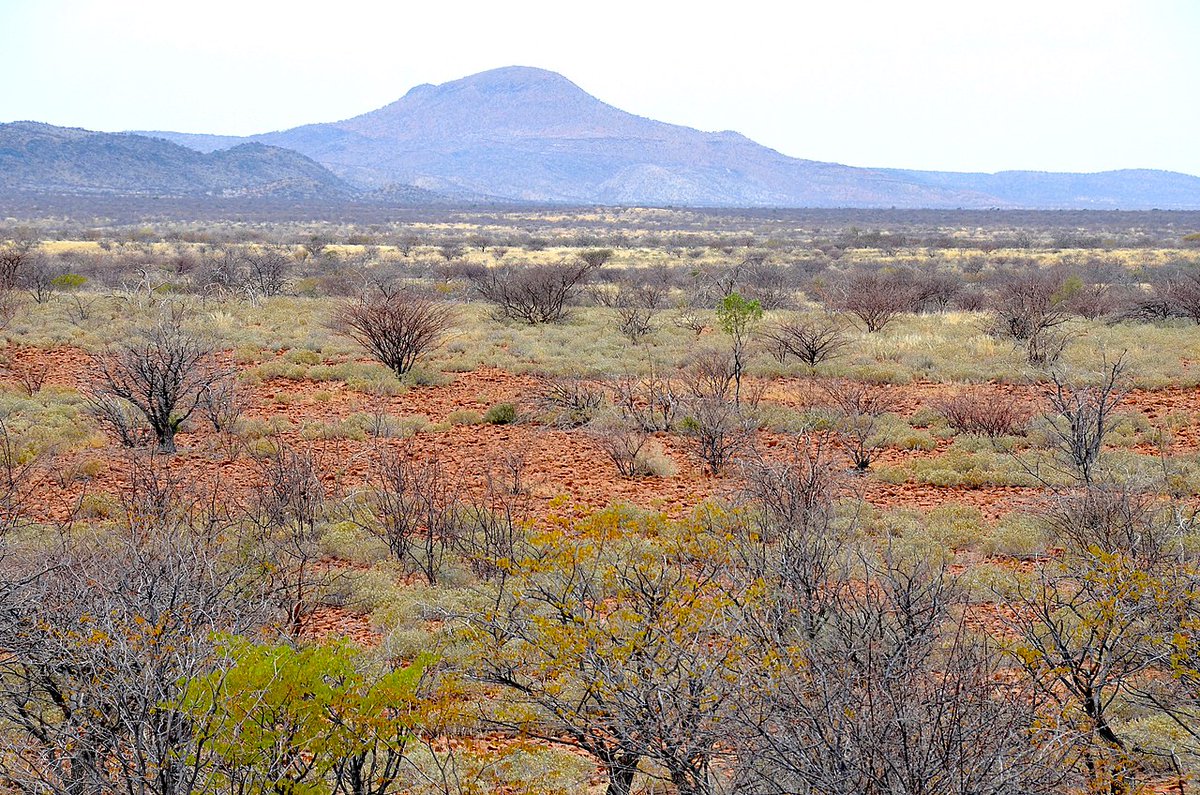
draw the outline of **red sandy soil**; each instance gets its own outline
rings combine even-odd
[[[581,513],[622,502],[680,517],[710,498],[733,495],[741,487],[734,473],[712,478],[690,457],[685,440],[660,433],[658,441],[678,472],[666,478],[623,478],[595,442],[585,434],[522,423],[511,425],[458,425],[403,440],[305,440],[298,429],[306,423],[335,423],[357,412],[402,417],[420,415],[441,424],[455,411],[483,412],[500,401],[527,405],[537,388],[537,379],[487,368],[449,376],[447,384],[413,388],[396,396],[375,396],[353,391],[343,383],[274,379],[254,386],[246,416],[259,419],[287,418],[296,428],[281,435],[290,444],[312,452],[335,499],[363,486],[377,445],[408,449],[420,459],[437,458],[462,490],[478,491],[489,470],[498,474],[513,457],[523,460],[523,481],[534,518],[569,510]],[[121,459],[128,454],[111,441],[103,448],[64,453],[37,483],[33,513],[43,519],[61,521],[69,517],[82,494],[116,494],[123,488]],[[910,483],[891,485],[869,476],[847,476],[848,487],[876,506],[928,510],[947,503],[974,506],[991,522],[1014,509],[1035,509],[1042,492],[1030,487],[947,488]],[[170,463],[189,483],[217,486],[232,504],[248,495],[257,477],[257,461],[229,446],[226,439],[194,422],[196,430],[178,436],[180,451]],[[6,351],[10,365],[0,381],[21,384],[21,374],[44,374],[46,385],[81,389],[93,375],[87,354],[70,346],[46,349],[10,345]],[[1170,414],[1192,414],[1200,405],[1200,387],[1133,391],[1121,409],[1141,412],[1154,424]],[[309,636],[342,635],[371,646],[380,641],[368,617],[345,608],[323,607],[307,618],[302,632]],[[795,408],[821,405],[825,399],[819,380],[788,378],[761,385],[765,399]],[[948,390],[943,384],[916,383],[885,387],[900,414],[910,415]],[[1004,606],[980,605],[972,609],[972,620],[992,631],[1004,632]],[[791,444],[787,434],[762,432],[756,441],[766,457],[784,455]],[[1191,423],[1174,432],[1172,452],[1200,449],[1200,426]],[[881,465],[893,465],[939,454],[949,443],[942,440],[935,451],[886,450]],[[1039,398],[1035,386],[984,385],[973,388],[1002,391],[1032,404]],[[70,476],[73,468],[88,460],[104,462],[103,470],[93,476]],[[1029,562],[1000,561],[1000,565],[1031,566]]]
[[[710,477],[688,454],[684,440],[663,434],[658,440],[678,471],[668,478],[621,478],[596,443],[585,435],[533,425],[457,425],[434,433],[421,433],[406,441],[303,440],[298,428],[310,423],[334,424],[355,413],[423,416],[434,423],[444,423],[453,412],[472,411],[481,414],[499,402],[526,403],[537,390],[537,379],[487,368],[453,375],[448,384],[413,388],[395,396],[368,395],[351,390],[343,383],[273,379],[254,386],[247,417],[261,419],[284,417],[297,428],[281,435],[292,445],[310,450],[322,465],[332,488],[347,493],[363,483],[375,444],[408,447],[418,458],[436,458],[467,488],[478,488],[489,470],[497,470],[513,455],[524,460],[524,479],[541,513],[553,498],[565,496],[583,510],[620,502],[681,515],[711,497],[730,494],[738,488],[734,476]],[[989,520],[1037,503],[1038,489],[1005,487],[945,488],[910,483],[893,485],[869,477],[849,479],[851,487],[876,506],[927,509],[951,502],[978,507]],[[255,463],[249,456],[229,456],[218,435],[203,429],[179,435],[180,452],[173,464],[197,482],[217,480],[234,494],[247,490],[255,477]],[[81,388],[94,376],[87,354],[72,347],[43,348],[8,346],[9,370],[0,374],[2,381],[20,383],[20,373],[45,373],[46,385]],[[1200,388],[1170,388],[1159,390],[1134,390],[1122,407],[1143,413],[1151,423],[1200,407]],[[818,406],[825,400],[820,379],[786,378],[765,384],[748,382],[747,389],[762,388],[765,399],[795,408]],[[103,449],[66,454],[60,472],[81,460],[100,458],[110,466],[85,487],[92,493],[116,490],[121,450],[112,443]],[[947,385],[922,382],[881,387],[895,400],[895,410],[909,416],[947,391]],[[50,483],[40,492],[46,517],[63,517],[81,489],[81,483]],[[935,451],[886,450],[879,465],[893,465],[939,454],[950,442],[941,439]],[[1173,432],[1171,450],[1175,452],[1200,448],[1200,424],[1189,424]],[[1001,391],[1033,403],[1037,398],[1036,386],[985,384],[972,388]],[[787,435],[762,432],[757,441],[767,456],[787,447]]]

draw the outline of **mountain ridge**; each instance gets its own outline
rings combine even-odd
[[[855,167],[787,156],[731,131],[707,132],[631,114],[592,96],[561,74],[532,67],[510,66],[438,84],[420,84],[381,108],[342,120],[241,137],[155,131],[142,133],[210,154],[250,141],[291,150],[310,158],[361,191],[375,191],[390,185],[411,185],[448,196],[551,203],[720,207],[836,207],[1084,209],[1200,209],[1200,177],[1150,169],[1127,169],[1089,174],[1013,171],[992,174]]]

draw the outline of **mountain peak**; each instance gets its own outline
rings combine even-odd
[[[251,137],[255,140],[300,151],[359,187],[380,188],[393,183],[414,184],[448,194],[576,203],[735,206],[798,206],[1200,208],[1200,178],[1168,173],[1117,172],[1094,175],[1017,173],[990,175],[857,168],[788,157],[732,131],[708,132],[640,117],[603,102],[555,71],[525,66],[506,66],[435,85],[420,85],[387,106],[337,123],[311,125]],[[227,147],[238,139],[186,136],[174,138],[191,146]]]

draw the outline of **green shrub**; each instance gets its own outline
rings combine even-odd
[[[517,417],[517,413],[515,404],[508,402],[503,402],[495,405],[488,409],[483,418],[483,422],[494,425],[501,425],[513,423]]]

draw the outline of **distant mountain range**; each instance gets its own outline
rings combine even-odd
[[[352,196],[358,191],[316,162],[294,151],[252,142],[205,154],[161,139],[124,134],[99,133],[32,122],[0,124],[0,191],[75,194],[304,198]]]
[[[97,134],[27,123],[0,126],[0,190],[18,182],[27,190],[80,190],[143,193],[174,191],[224,195],[272,194],[377,201],[493,200],[587,204],[755,207],[873,207],[1087,209],[1200,209],[1200,177],[1166,171],[1128,170],[1083,174],[1016,171],[986,174],[859,168],[789,157],[732,132],[709,133],[639,117],[603,103],[555,72],[509,66],[436,86],[419,85],[393,104],[353,118],[246,137],[163,132]],[[43,137],[14,147],[11,139]]]

